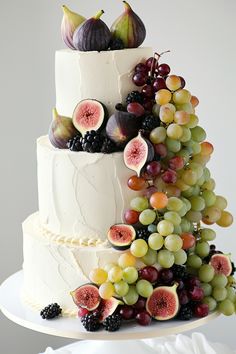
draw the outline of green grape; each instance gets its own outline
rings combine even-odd
[[[154,144],[158,144],[164,142],[166,138],[167,133],[165,128],[163,127],[158,127],[154,129],[153,129],[150,134],[150,141]]]
[[[198,177],[196,172],[190,169],[188,169],[183,172],[182,179],[187,185],[192,186],[196,184]]]
[[[176,226],[180,225],[181,221],[181,218],[177,212],[171,211],[169,211],[164,214],[164,219],[170,222],[175,226]]]
[[[213,311],[215,310],[217,306],[217,302],[216,301],[213,297],[209,296],[207,296],[203,299],[203,303],[207,304],[209,307],[209,311]]]
[[[152,109],[152,113],[155,115],[153,116],[159,117],[160,109],[161,106],[157,104],[154,104],[153,108]]]
[[[150,266],[156,263],[157,259],[157,252],[150,248],[149,247],[148,251],[145,256],[141,258],[142,262],[146,265]]]
[[[100,268],[96,268],[91,271],[89,275],[89,279],[94,283],[100,285],[106,282],[107,280],[108,275],[106,271]]]
[[[152,224],[148,226],[148,231],[152,233],[155,233],[157,230],[157,226],[153,224]]]
[[[202,258],[204,258],[208,256],[210,251],[210,247],[209,244],[205,241],[199,241],[201,242],[197,242],[195,250],[197,255],[198,255]]]
[[[186,143],[186,142],[190,141],[191,137],[191,133],[190,129],[184,126],[182,126],[182,128],[183,132],[181,137],[180,140],[182,143]]]
[[[191,210],[187,212],[186,216],[187,220],[191,221],[189,222],[193,222],[197,223],[201,221],[202,217],[202,213],[198,211],[195,211]]]
[[[166,249],[172,252],[176,252],[181,249],[183,245],[183,241],[181,237],[180,236],[175,234],[171,234],[166,237],[164,243]]]
[[[233,287],[229,286],[227,288],[227,299],[228,299],[234,303],[236,302],[236,291]]]
[[[201,127],[199,126],[197,126],[191,129],[191,131],[192,136],[193,140],[196,140],[194,141],[201,143],[199,142],[203,142],[206,138],[206,134],[205,130]]]
[[[191,103],[187,103],[179,105],[176,106],[177,110],[182,110],[190,114],[193,114],[194,113],[194,109]]]
[[[204,228],[200,230],[200,234],[202,242],[203,241],[213,241],[216,237],[216,232],[213,230],[209,228]]]
[[[203,173],[203,168],[200,164],[192,162],[191,161],[188,167],[192,170],[196,172],[197,174],[198,179],[202,177]]]
[[[141,212],[146,209],[148,209],[149,203],[147,198],[145,197],[137,197],[133,199],[132,199],[130,204],[131,208],[131,209],[136,211]]]
[[[160,109],[159,117],[162,122],[168,124],[173,122],[174,118],[174,113],[172,109],[170,109],[169,105],[173,106],[172,104],[168,104],[168,103],[166,104],[161,106]]]
[[[183,233],[189,232],[190,230],[190,225],[191,227],[189,220],[185,219],[187,218],[182,218],[180,226],[182,230]]]
[[[197,185],[196,185],[192,187],[192,196],[199,196],[200,192],[200,187]]]
[[[205,179],[205,181],[209,181],[211,177],[211,175],[210,170],[206,167],[204,167],[203,171]]]
[[[123,297],[123,302],[124,300],[125,304],[130,305],[130,306],[135,304],[138,300],[139,296],[136,290],[136,287],[134,286],[130,286],[129,289],[128,293]]]
[[[103,267],[106,272],[108,273],[110,269],[116,266],[118,264],[112,263],[108,263]]]
[[[157,255],[157,261],[160,266],[164,268],[171,268],[173,266],[175,259],[173,253],[167,250],[160,250]]]
[[[209,181],[204,181],[206,182],[202,185],[202,189],[204,190],[207,189],[205,190],[209,190],[213,191],[214,190],[216,185],[215,180],[211,178]]]
[[[129,285],[124,281],[123,280],[119,281],[120,282],[114,284],[116,294],[121,297],[126,296],[129,290]]]
[[[187,259],[187,253],[182,249],[181,249],[176,252],[174,252],[174,259],[175,259],[174,263],[177,265],[182,265],[186,263]]]
[[[166,145],[168,150],[174,153],[175,153],[179,151],[180,151],[181,147],[181,145],[180,141],[169,138],[167,138],[166,141]]]
[[[111,268],[108,273],[108,280],[113,283],[115,283],[119,282],[122,278],[123,273],[122,269],[118,266],[114,266],[116,267]]]
[[[235,286],[236,284],[236,278],[235,280],[234,276],[228,276],[228,286]]]
[[[201,145],[197,142],[194,141],[193,145],[192,143],[192,155],[196,155],[200,153],[201,151]]]
[[[187,198],[181,197],[181,199],[185,204],[187,208],[187,211],[191,210],[191,204],[189,200]]]
[[[198,117],[194,114],[190,114],[190,118],[189,116],[190,120],[189,121],[186,125],[186,127],[190,128],[190,129],[194,128],[198,125],[199,121]]]
[[[178,213],[181,218],[186,215],[187,211],[187,206],[184,204],[182,208],[178,211]]]
[[[226,288],[222,287],[217,287],[213,288],[213,290],[212,295],[216,301],[221,301],[225,300],[227,296],[227,292]]]
[[[211,284],[213,288],[218,287],[226,287],[228,281],[226,276],[223,274],[215,274],[214,278],[212,279]]]
[[[165,220],[163,220],[158,223],[157,228],[158,233],[162,235],[162,236],[166,236],[173,233],[174,229],[174,227],[173,223],[170,223],[172,222]]]
[[[202,263],[202,259],[198,256],[194,254],[190,254],[188,257],[187,261],[187,265],[195,269],[197,269],[201,267]]]
[[[186,198],[190,198],[193,194],[194,187],[189,187],[188,189],[182,192],[182,196]]]
[[[174,231],[173,232],[174,234],[178,234],[178,235],[182,234],[182,230],[180,226],[181,225],[177,225],[175,226],[174,227]]]
[[[149,281],[142,279],[143,280],[139,280],[136,285],[136,290],[140,296],[145,297],[143,298],[148,298],[153,292],[153,287],[151,283]]]
[[[175,123],[173,123],[169,125],[167,129],[167,136],[171,139],[179,140],[182,136],[183,134],[183,130],[181,126]]]
[[[130,248],[130,251],[133,256],[139,258],[144,257],[148,251],[148,246],[145,240],[141,239],[137,239],[133,241]]]
[[[189,199],[191,203],[191,207],[193,211],[202,211],[205,207],[205,202],[203,198],[199,196],[193,196],[189,198]]]
[[[209,283],[213,278],[215,273],[214,269],[211,265],[207,264],[203,264],[200,268],[198,272],[198,275],[201,282],[204,282]]]
[[[204,174],[199,180],[198,178],[197,184],[198,186],[202,186],[204,184],[205,180]]]
[[[201,288],[202,288],[204,292],[204,296],[210,296],[212,292],[212,286],[208,283],[201,283]]]
[[[174,103],[178,105],[178,104],[182,104],[189,103],[191,99],[191,94],[188,90],[184,89],[180,89],[176,91],[173,94],[173,99]]]
[[[136,268],[134,267],[128,267],[123,270],[123,280],[129,284],[132,284],[136,282],[138,278],[138,272]]]
[[[114,285],[110,282],[106,282],[102,284],[101,284],[99,288],[99,294],[102,299],[107,300],[114,296],[115,290]]]
[[[214,223],[220,219],[221,215],[221,211],[220,209],[213,206],[212,207],[208,207],[205,209],[204,209],[203,213],[203,217],[209,221],[207,222]]]
[[[234,303],[229,300],[230,299],[226,299],[221,302],[220,303],[218,307],[219,311],[224,315],[226,316],[230,316],[234,314],[235,310],[235,308]]]
[[[227,209],[226,208],[228,204],[226,198],[225,198],[222,196],[216,196],[216,199],[214,205],[215,207],[220,209],[221,210]]]
[[[186,146],[191,156],[192,152],[192,148],[191,150],[192,146],[193,144],[194,146],[194,141],[192,140],[190,140],[182,143],[184,144],[182,145]]]
[[[175,154],[178,156],[183,157],[183,158],[185,162],[185,164],[189,162],[191,156],[190,155],[188,150],[187,149],[183,149],[179,151]]]
[[[216,196],[214,192],[213,191],[205,190],[202,192],[202,196],[205,201],[206,208],[207,207],[209,207],[214,205],[216,201]]]
[[[148,241],[149,247],[153,250],[158,250],[162,248],[164,244],[164,240],[163,236],[158,233],[154,233],[149,236]]]
[[[155,211],[150,209],[145,209],[147,210],[143,210],[139,216],[139,220],[142,225],[149,225],[153,223],[155,221],[156,217],[156,213]]]
[[[167,209],[170,211],[176,211],[178,212],[183,206],[184,205],[182,200],[176,197],[170,197],[168,200]]]
[[[210,159],[210,155],[205,155],[197,154],[193,156],[192,159],[193,162],[200,164],[201,164],[204,168],[205,166],[208,162]]]

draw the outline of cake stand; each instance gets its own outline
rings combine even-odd
[[[153,349],[143,342],[142,339],[162,337],[194,329],[205,324],[219,316],[219,313],[215,312],[204,318],[185,322],[176,320],[163,322],[153,322],[149,327],[143,327],[136,324],[129,324],[125,325],[117,332],[107,332],[103,330],[94,333],[86,332],[80,322],[77,318],[69,318],[63,317],[55,320],[45,321],[40,317],[38,312],[33,311],[22,303],[20,294],[23,282],[23,271],[19,271],[4,281],[0,287],[0,309],[7,318],[20,325],[35,331],[51,335],[74,339],[86,340],[86,351],[92,354],[120,354],[123,349],[124,354],[129,351],[138,354],[149,354],[153,353]],[[84,347],[85,343],[78,343],[78,350],[81,345]]]

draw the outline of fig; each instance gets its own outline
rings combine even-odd
[[[77,49],[81,51],[103,51],[108,50],[111,38],[111,33],[109,29],[105,23],[100,19],[104,12],[105,11],[101,10],[93,17],[89,19],[80,25],[75,31],[73,37],[73,46]]]
[[[176,291],[177,287],[177,283],[172,286],[161,286],[156,288],[151,295],[147,300],[146,307],[146,309],[151,316],[157,320],[158,320],[162,321],[171,319],[175,317],[178,312],[179,308],[179,301],[178,296]]]
[[[76,13],[71,11],[69,8],[64,5],[62,7],[64,14],[61,25],[61,32],[62,38],[65,44],[71,49],[75,49],[74,45],[73,44],[73,35],[77,27],[79,27],[86,19],[82,16]]]
[[[214,269],[216,274],[225,274],[223,275],[228,276],[231,274],[232,270],[232,264],[230,259],[228,255],[222,254],[215,254],[211,257],[210,264]]]
[[[49,131],[49,139],[52,145],[57,148],[62,149],[66,149],[68,141],[78,135],[78,131],[77,130],[74,126],[71,118],[62,116],[59,115],[55,107],[53,110],[53,120],[50,126]]]
[[[88,309],[86,310],[92,311],[96,309],[97,309],[100,304],[101,300],[97,286],[93,284],[88,283],[81,286],[75,290],[70,293],[72,297],[74,302],[78,307]]]
[[[116,310],[119,305],[123,304],[122,301],[119,300],[113,297],[109,298],[111,299],[105,300],[103,298],[98,308],[99,314],[100,314],[99,321],[102,322],[109,316],[113,314]]]
[[[147,140],[142,136],[141,132],[139,132],[138,136],[131,140],[126,146],[124,150],[124,161],[126,166],[130,169],[136,172],[139,178],[142,169],[145,165],[146,163],[152,161],[154,158],[154,154],[155,156],[153,145]]]
[[[126,112],[120,111],[116,111],[108,120],[106,127],[106,132],[109,138],[119,146],[123,146],[130,140],[136,136],[140,128],[141,124],[141,120],[138,118],[133,114]]]
[[[112,38],[115,39],[121,39],[124,44],[124,48],[137,48],[142,44],[145,39],[146,35],[146,30],[144,24],[138,15],[134,12],[129,4],[125,1],[123,1],[125,8],[124,12],[113,24],[111,28]]]
[[[129,248],[131,244],[135,239],[136,235],[136,232],[133,226],[124,224],[116,224],[111,227],[110,228],[108,232],[108,239],[113,248],[117,249],[118,250],[125,250]]]
[[[87,99],[79,102],[74,110],[72,120],[75,127],[80,133],[81,133],[83,137],[87,131],[91,131],[92,130],[96,131],[102,128],[105,123],[107,116],[107,110],[105,106],[100,102],[96,100],[92,99]]]

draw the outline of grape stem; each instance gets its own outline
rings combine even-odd
[[[155,75],[153,75],[155,71],[153,72],[154,67],[155,63],[155,61],[156,59],[158,64],[159,60],[161,57],[163,55],[170,52],[170,50],[166,50],[168,51],[165,51],[159,54],[160,53],[155,52],[153,58],[151,68],[148,74],[148,75],[151,79],[155,79]]]

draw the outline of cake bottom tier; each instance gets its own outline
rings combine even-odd
[[[63,310],[63,314],[69,316],[73,316],[77,314],[77,309],[71,297],[70,292],[74,290],[82,284],[89,282],[89,274],[91,270],[98,267],[102,267],[109,262],[116,262],[121,253],[109,247],[107,243],[95,245],[90,245],[89,240],[84,243],[82,239],[79,244],[77,240],[63,238],[57,235],[54,235],[42,229],[40,225],[38,213],[34,213],[23,222],[24,260],[23,266],[24,278],[22,293],[23,300],[37,310],[41,309],[51,303],[57,302]]]

